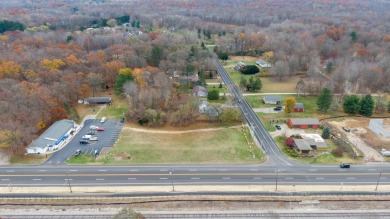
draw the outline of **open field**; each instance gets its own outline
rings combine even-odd
[[[15,156],[11,157],[10,162],[11,164],[22,165],[35,165],[42,164],[47,158],[51,156],[52,155],[44,155],[30,154],[26,154],[28,155]]]
[[[99,161],[110,164],[145,163],[151,164],[166,163],[210,163],[214,164],[235,163],[255,163],[260,162],[263,158],[263,154],[254,144],[251,149],[248,146],[244,133],[241,128],[234,127],[208,131],[184,133],[171,132],[173,134],[161,133],[157,133],[139,132],[123,129],[119,142],[117,144],[104,159]],[[252,150],[255,155],[255,159],[252,158]]]
[[[115,118],[117,119],[122,118],[127,111],[128,107],[127,105],[127,101],[125,100],[121,97],[116,95],[111,95],[112,99],[112,104],[103,109],[97,116],[97,118],[107,117],[108,118]]]

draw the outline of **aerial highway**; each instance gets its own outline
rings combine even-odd
[[[229,91],[242,112],[249,126],[254,137],[265,152],[268,159],[264,164],[242,165],[139,165],[117,166],[81,166],[51,165],[47,163],[43,165],[33,166],[0,166],[0,187],[19,187],[66,186],[70,185],[90,187],[97,186],[126,186],[189,185],[276,185],[288,185],[292,186],[299,185],[341,185],[369,185],[371,190],[377,189],[381,185],[390,185],[390,178],[389,165],[385,163],[377,163],[353,165],[347,169],[341,168],[337,165],[313,165],[297,163],[284,156],[266,129],[218,60],[214,53],[210,52],[214,59],[217,69]]]

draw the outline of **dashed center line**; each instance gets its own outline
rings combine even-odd
[[[159,171],[161,172],[165,172],[169,170],[164,169],[162,170]]]
[[[72,181],[74,179],[63,179],[67,181]]]
[[[128,180],[136,180],[136,178],[128,178]]]
[[[39,170],[39,172],[47,172],[47,170]]]
[[[192,172],[196,172],[198,170],[196,169],[191,169],[188,171]]]
[[[250,169],[250,171],[258,171],[258,169]]]
[[[229,180],[231,178],[227,177],[225,177],[221,179],[225,180]]]
[[[6,172],[16,172],[13,170],[6,170]]]
[[[346,179],[353,180],[357,178],[354,177],[349,177]]]
[[[0,179],[3,181],[9,181],[11,179]]]
[[[368,169],[368,171],[376,171],[376,169]]]
[[[40,181],[42,179],[33,179],[33,181]]]
[[[100,172],[106,172],[108,170],[97,170]]]
[[[79,170],[69,170],[69,172],[77,172]]]
[[[138,170],[130,170],[130,172],[138,172]]]
[[[252,179],[256,180],[261,180],[263,178],[258,177],[256,177]]]
[[[287,177],[284,179],[288,180],[292,180],[294,178],[292,177]]]
[[[315,179],[319,180],[323,180],[325,178],[321,177],[318,177]]]
[[[160,180],[167,180],[169,178],[160,178]]]
[[[98,181],[103,181],[105,179],[95,179]]]
[[[310,172],[314,172],[318,170],[316,169],[309,169]]]
[[[227,169],[219,169],[219,171],[227,171]]]
[[[199,180],[201,178],[191,178],[191,180]]]

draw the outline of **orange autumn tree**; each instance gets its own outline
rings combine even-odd
[[[293,97],[287,97],[285,100],[285,112],[290,113],[292,112],[294,107],[296,103],[296,99]]]

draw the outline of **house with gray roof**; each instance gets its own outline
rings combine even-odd
[[[305,139],[294,139],[294,149],[298,154],[302,155],[304,154],[309,155],[311,154],[313,149],[312,148],[309,144]]]
[[[110,104],[112,99],[111,97],[91,97],[84,99],[84,104]]]
[[[199,97],[207,97],[208,95],[208,91],[205,87],[199,86],[194,86],[192,90],[192,96]]]
[[[70,138],[77,127],[77,124],[72,120],[68,120],[64,119],[56,122],[53,124],[43,133],[26,148],[28,154],[43,154],[49,151],[55,150],[62,146],[66,140],[66,139]]]
[[[270,63],[266,61],[261,59],[257,59],[256,62],[256,64],[262,67],[262,68],[267,67],[271,67],[271,64]]]
[[[304,107],[303,103],[296,103],[293,109],[294,112],[304,112]]]
[[[303,129],[312,128],[320,128],[321,124],[318,119],[314,118],[289,118],[287,122],[289,127],[292,128],[299,128]]]
[[[280,96],[264,96],[263,99],[263,103],[266,104],[279,104],[281,103],[281,99]]]

